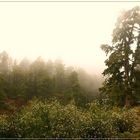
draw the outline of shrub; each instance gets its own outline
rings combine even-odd
[[[129,132],[133,132],[135,125],[135,114],[133,110],[124,108],[120,108],[116,107],[117,108],[112,108],[109,106],[105,105],[100,105],[99,102],[95,101],[95,102],[89,104],[89,112],[91,117],[91,121],[88,127],[89,128],[85,130],[86,136],[86,137],[101,138],[106,138],[110,137],[111,138],[117,137],[121,134],[119,133]]]
[[[71,103],[65,106],[64,106],[60,104],[55,100],[49,104],[49,117],[51,129],[51,137],[54,138],[69,138],[80,137],[81,133],[84,133],[83,128],[85,125],[85,121],[87,117],[82,111],[83,110],[79,109],[74,105],[76,103]]]
[[[112,117],[111,115],[112,119],[113,125],[117,132],[117,133],[132,132],[135,126],[135,116],[133,111],[129,109],[129,110],[125,108],[116,108],[111,111],[112,113]]]
[[[43,102],[36,100],[34,100],[30,102],[28,106],[24,107],[24,108],[20,113],[17,118],[16,122],[19,129],[18,133],[20,134],[20,137],[29,137],[33,138],[40,137],[38,138],[47,137],[49,134],[49,128],[48,111],[47,107]]]
[[[16,137],[17,137],[15,132],[15,128],[13,122],[12,121],[12,117],[11,115],[11,119],[6,115],[0,115],[0,138],[4,138],[13,137],[11,138]]]
[[[9,127],[7,119],[7,116],[3,115],[1,115],[0,118],[0,137],[7,137],[7,132],[9,131]]]
[[[112,125],[112,121],[110,115],[106,109],[106,107],[101,107],[99,103],[95,101],[95,102],[89,104],[89,111],[91,118],[91,119],[90,123],[88,127],[85,131],[86,134],[85,137],[96,138],[102,138],[111,137],[116,135],[116,131],[114,129]]]
[[[116,108],[111,109],[110,107],[101,105],[97,102],[90,103],[86,109],[78,108],[75,105],[75,103],[71,103],[65,106],[61,104],[56,100],[48,101],[41,101],[37,99],[34,99],[18,113],[10,119],[10,118],[4,115],[0,116],[0,137],[3,138],[11,137],[36,138],[93,138],[103,138],[124,137],[127,133],[131,138],[135,124],[134,114],[132,110]]]

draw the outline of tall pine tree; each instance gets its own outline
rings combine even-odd
[[[109,55],[108,59],[105,61],[105,65],[108,67],[104,70],[103,75],[107,77],[106,78],[103,86],[100,90],[103,94],[105,93],[113,104],[129,106],[130,105],[134,102],[134,97],[138,94],[136,91],[136,74],[137,68],[140,62],[139,60],[138,62],[138,57],[140,54],[140,8],[138,7],[134,7],[134,8],[128,11],[123,12],[121,16],[118,18],[117,22],[113,31],[112,44],[110,45],[104,44],[106,45],[101,45],[102,50],[104,50],[107,55]]]

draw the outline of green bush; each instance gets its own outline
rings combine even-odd
[[[0,118],[0,137],[6,137],[7,135],[8,130],[9,132],[9,127],[7,119],[7,116],[5,115],[1,115]]]
[[[55,138],[77,137],[79,137],[80,131],[80,124],[82,124],[83,123],[82,116],[80,112],[76,107],[75,105],[71,104],[65,106],[61,105],[60,104],[59,102],[55,100],[50,102],[42,102],[38,100],[34,100],[30,102],[28,106],[23,108],[19,115],[18,115],[16,123],[19,130],[18,132],[21,137],[30,137],[35,138],[39,137],[40,138],[44,137]]]
[[[46,104],[44,104],[44,103],[37,100],[32,100],[34,101],[31,101],[27,107],[24,107],[17,117],[16,119],[16,123],[19,131],[18,132],[20,137],[29,137],[34,138],[39,137],[39,138],[48,136],[49,131],[49,127],[48,110]]]
[[[106,109],[106,107],[101,107],[99,103],[95,101],[95,102],[89,104],[89,109],[88,111],[91,117],[91,120],[88,127],[85,131],[85,137],[96,138],[106,138],[111,137],[116,135],[116,131],[115,131],[113,126],[112,125],[112,120],[109,113]]]
[[[121,134],[119,133],[129,132],[129,133],[133,132],[135,125],[135,114],[133,110],[124,108],[120,108],[116,107],[117,108],[112,108],[109,106],[105,105],[100,105],[99,102],[95,101],[95,102],[89,104],[89,108],[88,112],[90,113],[91,117],[91,121],[88,128],[85,132],[86,133],[86,137],[100,138],[117,137]]]
[[[17,137],[16,134],[17,134],[15,130],[15,127],[12,120],[12,115],[10,118],[6,115],[0,115],[0,138],[5,138],[10,137],[14,138],[12,137]]]
[[[49,116],[51,128],[51,137],[56,138],[62,138],[77,137],[78,135],[78,128],[77,130],[79,123],[79,118],[80,120],[79,113],[77,110],[76,106],[70,104],[66,106],[62,106],[58,103],[56,102],[53,106],[52,108],[52,105],[49,109],[50,116]]]
[[[38,138],[95,138],[106,138],[123,137],[127,134],[133,135],[133,130],[135,125],[134,114],[132,110],[116,108],[110,108],[106,106],[101,105],[97,102],[90,103],[86,108],[77,108],[74,102],[64,106],[64,105],[60,104],[57,100],[47,101],[42,101],[35,99],[28,103],[28,105],[21,109],[22,110],[11,118],[5,116],[0,116],[0,137],[3,138],[9,137]]]
[[[112,116],[113,125],[117,132],[117,133],[132,132],[135,126],[135,115],[133,111],[129,109],[129,110],[125,108],[116,108],[111,111],[112,113],[111,118]]]

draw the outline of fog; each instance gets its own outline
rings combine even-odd
[[[79,67],[84,69],[91,74],[100,76],[105,67],[104,64],[104,60],[107,58],[100,48],[100,45],[104,43],[111,43],[111,36],[113,28],[114,28],[115,22],[121,11],[129,9],[134,6],[140,3],[118,2],[106,2],[82,3],[78,2],[72,3],[62,3],[64,2],[56,3],[55,2],[49,3],[25,3],[15,3],[17,2],[10,3],[0,3],[0,17],[1,21],[0,25],[0,34],[1,42],[0,40],[1,51],[5,50],[14,58],[20,60],[25,57],[31,60],[35,60],[39,56],[46,60],[50,59],[52,60],[59,59],[63,60],[64,64],[70,66]]]

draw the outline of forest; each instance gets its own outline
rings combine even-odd
[[[64,138],[78,139],[103,138],[107,139],[112,138],[126,139],[133,138],[140,138],[140,7],[137,6],[127,11],[123,11],[117,20],[112,33],[112,44],[101,44],[101,49],[106,53],[106,59],[104,62],[106,67],[102,74],[104,78],[94,75],[94,76],[88,73],[83,69],[65,65],[62,60],[56,60],[54,61],[50,60],[46,61],[39,57],[34,61],[31,61],[25,58],[20,61],[12,58],[10,56],[5,50],[0,53],[0,138],[13,138],[17,139],[24,138],[42,138],[46,139],[55,138],[59,139]]]

